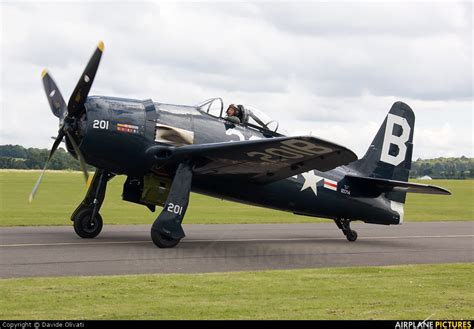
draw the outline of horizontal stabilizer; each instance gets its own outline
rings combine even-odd
[[[381,192],[401,192],[418,193],[429,194],[450,195],[451,193],[447,190],[443,188],[437,186],[415,183],[406,182],[394,180],[366,177],[351,175],[346,175],[345,178],[349,181],[351,181],[360,186],[364,186],[368,188],[375,189]]]

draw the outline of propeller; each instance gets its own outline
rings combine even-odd
[[[77,122],[85,111],[84,105],[96,74],[104,48],[104,44],[101,40],[97,46],[84,71],[76,85],[67,105],[55,82],[47,70],[43,70],[41,77],[48,101],[53,115],[59,118],[60,125],[58,133],[42,171],[34,186],[29,198],[30,204],[37,192],[45,172],[48,167],[50,161],[62,140],[66,137],[66,142],[70,143],[80,163],[80,166],[87,184],[89,176],[84,158],[77,144],[75,137],[76,136]]]
[[[96,49],[88,63],[71,96],[68,103],[68,115],[72,117],[77,117],[85,111],[84,104],[91,87],[97,71],[104,48],[104,44],[101,40],[98,45]]]
[[[47,94],[47,98],[51,109],[54,115],[63,121],[67,113],[67,107],[65,102],[56,84],[52,78],[49,74],[45,68],[41,75],[44,88]]]

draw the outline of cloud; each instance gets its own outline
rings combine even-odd
[[[354,35],[363,37],[372,36],[380,36],[425,37],[431,35],[462,32],[468,26],[470,18],[465,14],[466,9],[461,2],[394,1],[347,1],[337,2],[304,2],[297,5],[287,2],[274,3],[270,1],[259,6],[261,14],[267,21],[283,31],[291,33],[297,36],[303,35],[327,37],[344,37],[348,35]]]
[[[103,39],[107,45],[91,93],[183,104],[194,104],[211,97],[223,97],[226,103],[251,104],[279,120],[291,131],[316,135],[353,148],[359,155],[363,154],[393,102],[401,99],[412,106],[417,116],[417,128],[415,132],[415,156],[430,157],[445,154],[472,156],[472,5],[467,2],[401,2],[380,3],[376,2],[251,3],[65,2],[42,3],[2,2],[1,117],[1,143],[22,143],[26,145],[48,147],[56,130],[56,119],[50,114],[40,81],[40,71],[47,66],[67,101],[98,40]]]

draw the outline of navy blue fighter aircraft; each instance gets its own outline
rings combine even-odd
[[[190,191],[248,204],[271,208],[303,215],[333,219],[349,241],[355,241],[358,235],[350,226],[351,221],[359,220],[368,223],[389,225],[402,223],[406,193],[451,194],[440,187],[407,182],[411,163],[415,117],[409,106],[397,101],[392,107],[363,158],[359,160],[352,151],[334,143],[311,136],[284,136],[278,129],[278,123],[269,119],[254,108],[237,105],[228,106],[227,117],[223,115],[224,106],[221,98],[213,98],[194,106],[187,106],[158,103],[152,101],[88,95],[105,46],[100,42],[79,80],[67,104],[48,72],[43,70],[42,79],[52,113],[59,118],[60,128],[43,170],[30,195],[30,202],[35,194],[50,160],[60,143],[64,140],[68,151],[80,161],[86,182],[88,178],[86,163],[97,168],[84,199],[71,216],[75,231],[81,238],[95,238],[101,231],[103,223],[99,212],[105,196],[107,182],[117,175],[127,175],[123,190],[123,200],[145,205],[153,212],[157,205],[164,207],[151,227],[151,238],[159,248],[175,247],[185,235],[181,225],[188,206]]]

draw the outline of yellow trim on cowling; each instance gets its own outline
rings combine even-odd
[[[92,182],[93,176],[91,175],[90,174],[86,182],[86,186],[89,187],[90,187],[90,186]]]

